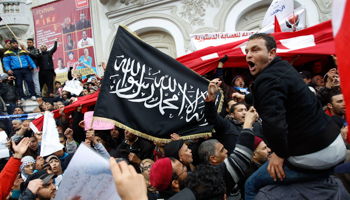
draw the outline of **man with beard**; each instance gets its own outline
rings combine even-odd
[[[253,155],[253,159],[250,166],[249,166],[241,180],[239,181],[238,185],[240,189],[241,193],[244,193],[244,185],[247,179],[257,170],[265,163],[267,162],[271,153],[271,151],[270,149],[262,139],[256,136],[255,137],[254,150]]]
[[[117,150],[112,154],[110,155],[116,158],[123,158],[129,161],[131,165],[135,166],[135,170],[139,173],[141,172],[140,167],[141,161],[147,158],[151,159],[153,154],[153,147],[150,143],[139,137],[133,134],[130,131],[126,130],[124,132],[125,138],[122,143],[118,146]]]
[[[329,100],[327,104],[327,108],[329,109],[330,113],[331,116],[335,115],[340,117],[344,119],[345,115],[345,104],[343,94],[339,91],[335,91],[330,94]]]
[[[57,37],[54,42],[54,47],[48,51],[46,46],[45,44],[41,45],[40,50],[41,48],[41,53],[38,57],[38,63],[40,67],[39,77],[40,85],[40,89],[42,90],[44,86],[44,84],[46,84],[48,88],[49,97],[53,97],[53,80],[55,75],[54,68],[53,60],[52,55],[56,52],[57,48],[57,42],[59,38]]]
[[[35,64],[26,51],[18,49],[18,42],[14,39],[13,38],[10,42],[11,47],[12,48],[5,52],[3,61],[6,72],[11,76],[14,75],[16,78],[16,87],[20,95],[22,101],[24,101],[25,96],[22,85],[23,80],[26,82],[29,88],[29,92],[32,100],[36,100],[36,96],[32,76],[30,71],[29,69],[30,65],[36,73],[37,72],[37,68]]]
[[[80,21],[77,22],[76,26],[76,30],[80,30],[91,27],[91,25],[90,21],[86,19],[86,14],[82,12],[81,14],[80,12]]]
[[[53,182],[56,175],[52,174],[48,174],[45,170],[39,170],[39,171],[35,173],[28,177],[27,181],[23,184],[22,183],[23,187],[22,189],[23,191],[19,198],[19,200],[49,200],[54,198],[56,194],[56,188]]]

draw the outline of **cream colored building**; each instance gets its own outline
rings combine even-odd
[[[138,34],[144,41],[165,53],[175,58],[186,54],[192,52],[192,48],[190,42],[190,34],[198,33],[244,31],[251,30],[260,30],[262,21],[267,10],[272,0],[90,0],[95,48],[96,61],[98,64],[98,72],[101,76],[103,72],[101,65],[102,62],[107,62],[117,29],[119,25],[125,25]],[[25,42],[27,37],[34,37],[34,32],[33,19],[30,8],[56,1],[54,0],[0,0],[0,15],[9,25],[14,31],[21,41]],[[302,5],[306,8],[306,20],[307,26],[312,26],[321,22],[331,19],[331,0],[294,0],[296,8]],[[0,23],[0,39],[2,45],[5,38],[12,38],[11,34],[7,29],[3,23]]]

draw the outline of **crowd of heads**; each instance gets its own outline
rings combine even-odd
[[[60,110],[61,118],[56,119],[59,139],[64,148],[46,157],[40,157],[40,145],[42,138],[42,132],[33,132],[30,127],[31,120],[24,120],[16,119],[12,120],[10,127],[2,126],[12,140],[19,144],[22,138],[29,138],[28,150],[23,154],[22,162],[19,172],[22,180],[21,189],[22,194],[27,188],[32,189],[36,181],[40,180],[41,188],[34,192],[42,199],[49,199],[54,197],[70,160],[81,143],[94,147],[98,153],[107,157],[122,158],[132,165],[136,171],[143,175],[145,184],[149,192],[155,196],[161,196],[170,191],[177,193],[186,188],[190,189],[198,200],[205,199],[225,199],[227,191],[225,180],[219,166],[228,161],[229,153],[223,142],[212,138],[205,138],[186,140],[180,139],[178,135],[172,134],[172,142],[150,141],[139,137],[129,129],[125,130],[117,127],[106,131],[91,130],[85,131],[84,123],[82,114],[87,110],[93,111],[95,107],[89,106],[83,112],[81,107],[68,116],[64,114],[65,107],[72,104],[78,97],[92,95],[98,91],[101,86],[102,79],[94,75],[89,76],[83,80],[81,74],[75,74],[76,80],[81,82],[83,89],[79,95],[74,95],[63,89],[65,84],[55,81],[55,98],[37,98],[39,106],[34,109],[34,113],[42,113],[46,111]],[[314,92],[321,101],[325,100],[328,103],[324,105],[325,112],[329,111],[329,115],[335,115],[344,118],[345,112],[344,100],[340,88],[340,82],[337,70],[331,69],[325,73],[326,66],[320,61],[312,63],[312,71],[303,71],[299,74],[308,86],[314,88]],[[276,56],[276,42],[272,36],[265,34],[255,34],[250,37],[246,50],[248,67],[253,77],[259,75],[264,69]],[[226,119],[233,121],[241,126],[244,124],[249,107],[248,105],[235,99],[230,99],[225,102],[226,109],[220,115]],[[267,162],[272,152],[267,143],[261,137],[255,136],[254,149],[252,162],[261,165]],[[233,73],[234,76],[224,78],[230,87],[247,88],[250,83],[246,79],[247,73]],[[22,107],[16,106],[12,114],[25,114]],[[9,41],[11,46],[15,48],[16,42]],[[46,51],[47,47],[43,45],[40,50]],[[66,18],[66,23],[70,25],[70,19]],[[28,47],[33,40],[28,39]],[[83,39],[87,32],[82,31]],[[332,91],[325,94],[326,88]],[[14,151],[9,144],[10,151]],[[81,15],[81,19],[85,18]]]

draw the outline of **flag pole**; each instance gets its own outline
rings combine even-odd
[[[3,22],[3,20],[0,16],[0,23],[2,21],[9,30],[13,35],[19,44],[19,42],[20,42],[16,35],[15,35],[11,29],[7,24],[7,22],[6,24],[4,20]]]

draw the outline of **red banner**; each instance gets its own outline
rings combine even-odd
[[[55,79],[62,82],[67,79],[67,74],[69,67],[73,67],[73,75],[80,73],[84,76],[96,73],[96,65],[94,51],[94,44],[92,26],[90,8],[90,4],[88,0],[61,0],[56,2],[33,8],[32,11],[34,20],[35,34],[35,41],[36,47],[40,49],[41,45],[46,44],[49,49],[53,47],[55,38],[59,37],[57,50],[53,56],[54,67],[57,75]]]

